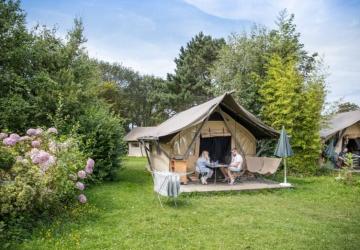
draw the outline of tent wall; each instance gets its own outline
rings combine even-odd
[[[138,157],[142,157],[146,156],[145,150],[143,146],[139,142],[135,141],[136,142],[128,142],[128,156]],[[148,145],[148,143],[145,144]]]
[[[226,121],[209,121],[205,122],[198,136],[195,140],[190,149],[187,160],[188,164],[188,171],[195,171],[195,164],[198,157],[201,152],[199,152],[200,146],[200,136],[205,138],[212,137],[216,137],[231,136],[231,147],[240,146],[246,156],[252,156],[256,154],[256,139],[248,130],[225,113],[222,114]],[[152,143],[150,155],[150,159],[154,168],[159,171],[168,171],[170,164],[169,158],[165,155],[167,154],[171,157],[181,157],[186,153],[194,137],[202,124],[198,124],[177,133],[168,143],[160,143],[162,150],[156,150],[156,143]],[[236,135],[236,140],[235,139],[233,135]],[[241,144],[237,145],[236,141]]]
[[[231,132],[232,135],[236,135],[236,141],[233,137],[232,140],[232,146],[235,147],[240,147],[243,151],[246,157],[247,156],[254,156],[256,153],[256,138],[243,126],[237,122],[230,116],[227,114],[223,112],[221,112],[224,118],[225,118],[225,122],[227,126]],[[238,146],[236,142],[237,142],[241,143]]]
[[[163,150],[159,150],[158,146],[154,143],[151,143],[150,146],[150,153],[149,155],[151,164],[154,169],[154,170],[161,171],[169,171],[170,161],[168,157],[163,151]],[[165,152],[169,150],[168,145],[159,143],[160,147],[164,149]]]

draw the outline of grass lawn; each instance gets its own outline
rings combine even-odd
[[[152,191],[152,181],[150,175],[144,171],[145,159],[127,159],[118,182],[106,183],[90,188],[87,192],[89,203],[84,206],[78,206],[58,218],[50,225],[44,225],[35,231],[32,238],[15,247],[21,249],[360,249],[360,187],[348,186],[336,182],[333,177],[289,178],[297,187],[291,190],[277,190],[257,192],[241,192],[182,195],[176,209],[170,202],[162,209]]]

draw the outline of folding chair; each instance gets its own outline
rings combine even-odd
[[[238,172],[234,172],[232,171],[234,178],[235,176],[234,183],[235,184],[240,182],[240,178],[245,174],[246,170],[245,168],[240,168],[242,169]]]

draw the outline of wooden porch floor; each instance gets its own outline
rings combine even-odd
[[[181,192],[187,193],[196,192],[211,192],[234,191],[248,191],[252,190],[275,189],[281,189],[292,188],[293,186],[288,187],[280,186],[279,183],[269,180],[254,179],[256,180],[242,180],[233,185],[230,185],[226,183],[218,182],[215,184],[209,180],[207,185],[203,185],[198,182],[190,182],[186,185],[181,185],[180,188]]]

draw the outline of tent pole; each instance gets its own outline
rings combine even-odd
[[[201,124],[195,135],[192,140],[187,150],[183,156],[184,160],[185,159],[187,158],[189,153],[190,153],[191,148],[194,143],[196,139],[199,135],[201,131],[201,130],[207,121],[209,120],[210,116],[209,114],[208,116]]]
[[[229,127],[225,118],[221,110],[219,111],[221,112],[219,112],[222,117],[224,121],[224,123],[227,128],[231,134],[233,137],[234,135],[235,145],[236,147],[236,143],[239,147],[239,150],[242,156],[243,156],[243,160],[244,168],[247,169],[247,163],[244,150],[243,150],[241,145],[236,136],[236,132],[235,130],[235,135],[232,134],[230,127]],[[235,119],[234,121],[236,122]]]
[[[144,147],[148,162],[150,168],[153,173],[154,170],[152,166],[148,152],[149,152],[149,150],[143,140],[141,140],[139,141],[143,144],[143,148]]]

